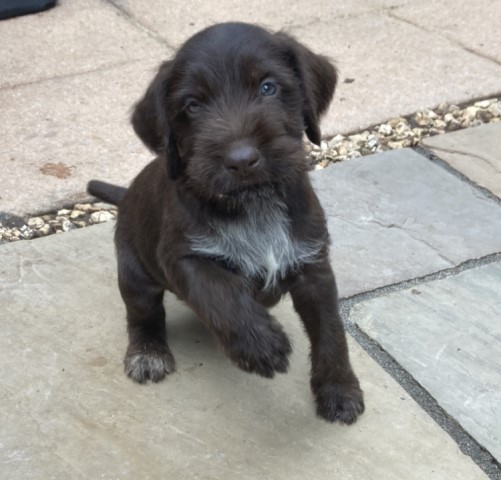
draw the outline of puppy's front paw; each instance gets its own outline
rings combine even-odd
[[[317,406],[317,415],[330,422],[336,421],[347,424],[353,424],[365,409],[362,390],[361,390],[357,380],[350,383],[326,383],[318,385],[314,390]]]
[[[129,346],[124,361],[124,370],[128,377],[139,383],[145,383],[149,380],[156,382],[163,380],[165,376],[171,373],[175,370],[175,363],[174,358],[168,346],[151,346],[147,348],[140,349]]]
[[[272,378],[276,372],[283,373],[287,372],[289,365],[288,356],[292,350],[290,342],[287,336],[278,322],[272,319],[267,319],[266,323],[255,325],[235,335],[228,349],[229,356],[238,367],[245,371],[258,374],[264,377]]]

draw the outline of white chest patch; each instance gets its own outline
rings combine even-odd
[[[194,252],[201,255],[224,260],[237,267],[246,278],[253,279],[262,279],[264,283],[264,289],[268,289],[292,270],[297,270],[303,263],[313,263],[322,246],[322,241],[300,242],[291,237],[290,222],[285,204],[275,196],[264,199],[257,199],[249,203],[245,212],[239,217],[229,220],[215,220],[209,225],[210,229],[207,234],[190,237],[191,245]]]

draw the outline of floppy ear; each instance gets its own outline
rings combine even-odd
[[[168,122],[167,115],[167,103],[168,84],[172,66],[172,61],[166,61],[161,64],[157,73],[148,88],[144,96],[135,106],[132,114],[131,121],[135,132],[147,147],[154,152],[159,155],[165,152],[167,159],[167,167],[171,178],[175,179],[180,173],[181,167],[177,144]]]
[[[315,54],[293,38],[282,32],[280,32],[274,35],[285,45],[289,64],[300,81],[304,101],[303,108],[303,113],[305,125],[305,130],[308,137],[313,143],[320,145],[321,141],[321,134],[319,126],[320,117],[327,109],[332,99],[337,81],[337,70],[329,61],[325,56]]]

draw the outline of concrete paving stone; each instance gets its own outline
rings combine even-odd
[[[155,59],[136,62],[103,70],[60,79],[53,79],[37,84],[0,91],[0,122],[2,129],[0,140],[0,164],[4,167],[0,179],[0,210],[21,215],[48,211],[59,208],[66,204],[90,198],[84,191],[88,180],[96,177],[127,185],[132,179],[152,157],[136,136],[128,121],[131,108],[144,92],[160,61]]]
[[[353,427],[334,426],[316,418],[308,383],[308,350],[305,335],[288,299],[274,311],[294,341],[290,373],[269,381],[237,370],[220,352],[210,335],[182,304],[169,297],[167,301],[170,344],[177,360],[177,372],[160,384],[135,385],[123,375],[121,362],[126,343],[124,312],[115,282],[115,262],[112,241],[112,223],[58,235],[1,246],[0,289],[0,355],[2,367],[0,386],[2,429],[0,457],[2,476],[10,480],[41,479],[155,479],[159,478],[228,479],[329,479],[333,477],[365,479],[481,479],[487,477],[455,443],[363,350],[351,341],[351,355],[366,393],[367,411]]]
[[[421,143],[436,155],[447,162],[477,184],[486,188],[496,195],[501,198],[501,123],[483,125],[473,129],[467,129],[424,139]]]
[[[289,28],[290,32],[317,52],[323,53],[334,59],[340,71],[339,87],[331,107],[322,123],[322,132],[326,137],[341,132],[351,132],[395,117],[410,114],[421,109],[435,106],[446,100],[452,103],[460,103],[476,98],[498,93],[501,89],[501,66],[466,51],[461,47],[445,39],[437,33],[425,32],[421,29],[379,13],[373,12],[343,19],[326,20],[311,25]]]
[[[398,6],[405,5],[408,1],[412,1],[410,0],[366,0],[367,3],[372,6],[384,11],[385,10],[391,10]]]
[[[256,0],[248,2],[223,1],[216,9],[210,1],[198,0],[187,2],[180,0],[171,0],[167,8],[163,0],[115,0],[113,2],[147,28],[153,31],[160,36],[171,46],[177,48],[188,38],[202,29],[215,23],[231,21],[239,21],[258,24],[273,30],[282,30],[294,25],[310,25],[314,26],[322,20],[328,19],[343,18],[372,10],[363,0],[342,0],[335,2],[327,2],[323,0],[300,0],[293,2]]]
[[[402,149],[368,156],[336,164],[312,174],[313,183],[326,211],[333,243],[332,260],[342,296],[347,296],[450,268],[470,259],[501,251],[501,206],[442,168],[410,149]]]
[[[501,308],[501,263],[492,263],[445,279],[418,285],[412,288],[360,303],[353,308],[351,318],[364,332],[374,339],[426,389],[450,415],[454,417],[476,440],[501,462],[501,360],[501,326],[499,319]]]
[[[501,37],[499,33],[501,26],[501,2],[497,0],[480,0],[473,2],[466,0],[455,1],[453,14],[451,14],[451,8],[439,1],[433,0],[424,0],[417,2],[409,1],[399,3],[390,13],[426,30],[435,32],[453,41],[458,43],[466,48],[501,64]]]
[[[56,7],[40,14],[24,16],[0,22],[0,72],[0,89],[19,84],[28,84],[49,78],[59,77],[84,72],[92,71],[112,65],[118,65],[135,60],[160,57],[168,49],[145,32],[135,27],[122,15],[108,3],[98,0],[61,0]]]

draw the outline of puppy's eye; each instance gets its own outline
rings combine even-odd
[[[260,91],[261,95],[266,96],[271,96],[275,94],[277,90],[277,87],[275,83],[270,81],[266,81],[261,84]]]
[[[191,114],[195,114],[199,112],[201,107],[201,105],[195,100],[191,99],[187,101],[185,105],[185,109]]]

